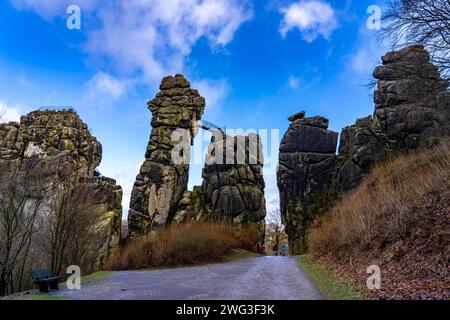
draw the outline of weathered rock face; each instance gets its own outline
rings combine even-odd
[[[80,187],[87,187],[87,190],[91,190],[91,193],[95,199],[97,199],[95,206],[96,212],[100,213],[102,217],[101,225],[98,227],[102,227],[108,230],[108,237],[102,248],[99,252],[99,256],[97,262],[101,264],[113,250],[117,249],[121,240],[122,208],[122,194],[123,194],[121,186],[117,185],[115,180],[107,177],[85,177],[80,179]]]
[[[8,124],[2,124],[2,129],[0,135],[0,159],[7,160],[15,160],[23,158],[39,157],[44,158],[65,153],[69,154],[78,165],[81,174],[93,176],[95,168],[100,164],[102,151],[101,144],[89,132],[86,124],[82,122],[76,113],[70,110],[52,111],[47,110],[45,111],[35,111],[21,117],[20,124],[12,122]]]
[[[336,164],[337,176],[333,183],[334,192],[339,194],[352,189],[359,184],[363,176],[372,166],[375,162],[386,160],[388,155],[389,147],[386,136],[382,131],[379,122],[373,119],[370,116],[362,119],[358,119],[354,125],[344,128],[341,133],[339,148],[337,166]]]
[[[299,116],[290,117],[291,125],[281,141],[277,177],[277,181],[280,194],[282,220],[289,238],[289,248],[292,253],[299,253],[306,250],[305,237],[306,230],[314,220],[323,210],[325,201],[329,198],[334,170],[335,156],[338,134],[328,130],[328,120],[322,117],[303,118],[304,112]]]
[[[265,226],[264,220],[266,213],[264,191],[265,185],[263,177],[263,148],[259,135],[253,134],[246,136],[233,136],[218,134],[211,143],[203,173],[202,191],[204,196],[204,202],[213,218],[231,221],[236,225],[257,224],[260,236],[263,237]],[[222,147],[224,151],[220,154]]]
[[[154,99],[148,102],[148,107],[152,113],[152,131],[145,156],[145,160],[135,181],[131,197],[128,219],[129,232],[131,237],[147,234],[152,229],[170,223],[177,209],[178,204],[187,188],[189,167],[190,151],[189,147],[197,133],[197,121],[201,119],[205,105],[205,99],[199,95],[198,91],[190,88],[190,83],[181,74],[174,77],[170,76],[164,78],[160,85],[160,90]],[[179,138],[189,145],[182,151],[178,152],[176,148],[179,144]],[[181,163],[174,161],[173,152],[184,157],[185,161]]]
[[[104,247],[99,253],[99,260],[107,256],[109,252],[118,246],[120,239],[120,228],[122,212],[121,200],[122,196],[122,190],[113,179],[95,176],[94,171],[101,161],[102,151],[102,146],[90,133],[87,126],[74,111],[68,109],[56,111],[45,110],[32,112],[22,117],[20,123],[13,122],[0,124],[0,165],[6,165],[13,170],[21,170],[22,164],[27,161],[32,161],[40,166],[42,172],[47,178],[46,182],[57,184],[62,177],[68,178],[77,186],[83,184],[88,186],[96,196],[96,209],[102,217],[102,225],[108,237]]]
[[[193,191],[186,191],[183,195],[182,199],[179,201],[177,211],[173,219],[172,223],[178,223],[193,222],[204,221],[210,218],[209,212],[205,205],[201,188],[201,186],[194,186]]]
[[[306,230],[316,217],[326,210],[340,195],[356,187],[364,176],[374,164],[400,152],[431,146],[439,141],[441,137],[450,135],[450,95],[447,81],[441,79],[437,68],[430,63],[429,54],[420,46],[414,46],[395,52],[388,53],[382,58],[383,64],[375,69],[374,76],[379,82],[374,94],[375,108],[374,116],[357,120],[355,124],[342,130],[338,155],[334,156],[337,134],[325,131],[327,122],[322,117],[304,118],[304,112],[299,112],[288,119],[292,122],[281,144],[279,167],[277,177],[280,191],[281,211],[289,238],[290,248],[293,253],[300,253],[306,250],[305,238]]]
[[[203,182],[201,187],[194,187],[193,192],[187,192],[179,204],[179,209],[175,217],[176,222],[197,221],[205,219],[230,222],[238,227],[252,225],[257,227],[259,239],[264,239],[266,210],[264,192],[265,185],[263,177],[263,156],[261,140],[258,134],[250,134],[246,136],[232,136],[223,134],[219,131],[216,131],[209,146],[202,175]]]
[[[378,87],[374,94],[375,110],[374,117],[379,120],[382,131],[386,134],[392,149],[396,150],[411,149],[428,146],[436,143],[436,136],[450,133],[448,119],[449,114],[448,103],[448,82],[440,77],[437,67],[431,64],[428,52],[421,46],[414,46],[395,52],[391,52],[382,57],[383,65],[376,68],[373,75],[378,81]]]

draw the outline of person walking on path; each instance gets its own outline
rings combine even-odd
[[[263,244],[262,246],[261,242],[258,241],[257,244],[257,252],[261,254],[263,253]]]
[[[286,256],[286,252],[287,250],[286,245],[287,244],[283,243],[281,248],[282,256]]]
[[[278,244],[275,244],[273,248],[273,250],[276,257],[278,254]]]

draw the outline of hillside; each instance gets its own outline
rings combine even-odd
[[[378,265],[381,270],[381,289],[369,292],[376,298],[387,299],[450,299],[449,251],[450,243],[449,233],[450,227],[449,215],[450,203],[450,140],[447,140],[433,148],[401,156],[375,167],[356,190],[343,197],[341,201],[314,223],[308,234],[308,245],[316,260],[341,274],[352,278],[364,285],[368,276],[366,270],[369,265]]]

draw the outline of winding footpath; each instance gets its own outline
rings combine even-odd
[[[208,300],[299,300],[324,299],[298,265],[295,257],[266,256],[244,259],[226,263],[212,264],[203,266],[145,271],[126,271],[114,272],[106,277],[90,283],[85,283],[80,290],[74,290],[62,289],[49,295],[63,297],[68,299],[83,300],[189,300],[203,299]]]

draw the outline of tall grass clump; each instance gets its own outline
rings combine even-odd
[[[436,194],[449,189],[450,153],[450,140],[446,140],[433,148],[399,156],[391,160],[376,166],[355,191],[347,195],[327,213],[319,219],[309,231],[308,240],[308,245],[311,252],[320,254],[331,253],[336,254],[347,253],[353,249],[361,250],[386,246],[391,243],[407,237],[411,229],[421,223],[425,210],[426,202],[430,195]]]
[[[212,222],[197,222],[199,223],[178,224],[169,226],[151,235],[137,239],[130,240],[123,248],[109,257],[104,267],[105,270],[123,270],[138,269],[160,267],[173,267],[185,265],[193,265],[203,263],[223,261],[237,249],[254,250],[257,239],[256,229],[249,227],[242,227],[238,233],[233,226],[228,224],[220,224]]]

